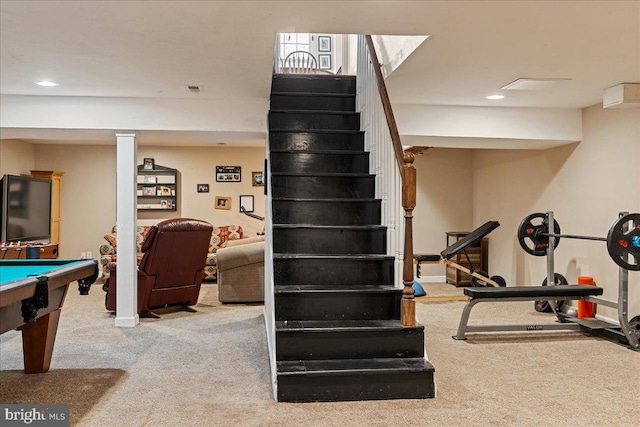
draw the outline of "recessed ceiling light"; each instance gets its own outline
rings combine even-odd
[[[37,85],[45,87],[53,87],[58,86],[58,83],[53,82],[49,81],[39,81],[35,83],[37,84]]]
[[[499,100],[504,98],[504,95],[490,95],[485,97],[487,98],[485,99],[494,100]]]

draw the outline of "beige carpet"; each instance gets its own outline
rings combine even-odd
[[[114,328],[112,316],[103,309],[104,294],[98,286],[85,298],[71,292],[64,307],[50,373],[20,378],[15,371],[22,369],[21,342],[19,334],[13,330],[0,337],[0,368],[2,372],[1,397],[34,395],[46,399],[69,399],[72,409],[72,424],[82,426],[319,426],[395,426],[630,426],[637,417],[635,401],[640,390],[640,355],[615,342],[582,333],[542,333],[477,336],[467,341],[452,341],[464,302],[417,304],[418,319],[425,325],[426,349],[435,368],[438,393],[436,399],[296,404],[273,401],[261,305],[220,305],[215,285],[204,285],[196,313],[166,312],[161,319],[143,319],[137,328]],[[515,322],[519,320],[548,319],[550,315],[535,313],[532,303],[486,304],[475,309],[471,320]],[[92,399],[77,397],[85,387],[95,389]],[[57,386],[58,398],[51,394],[51,383],[38,378],[50,378]],[[99,379],[106,372],[113,374],[102,383]],[[81,405],[89,406],[82,410],[73,410]]]

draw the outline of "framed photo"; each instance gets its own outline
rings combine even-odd
[[[164,196],[171,196],[171,188],[169,187],[164,186],[160,186],[159,191],[159,195]]]
[[[240,195],[240,210],[242,213],[242,208],[244,208],[245,212],[254,212],[254,196],[252,195]]]
[[[155,162],[153,158],[144,158],[143,165],[143,169],[146,170],[154,170],[155,168]]]
[[[144,178],[144,183],[154,183],[154,185],[157,181],[157,180],[156,176],[152,175],[145,175]]]
[[[166,209],[169,208],[169,205],[167,200],[161,200],[161,207],[162,209]]]
[[[331,55],[329,54],[320,54],[319,56],[318,54],[319,64],[319,69],[324,70],[325,70],[331,69]]]
[[[319,36],[318,39],[318,51],[321,52],[330,52],[331,50],[331,37],[329,36]]]
[[[216,166],[216,182],[241,182],[241,166]]]
[[[155,186],[143,186],[142,192],[143,194],[143,196],[155,196],[157,195],[156,188]]]
[[[231,197],[225,196],[217,196],[216,195],[214,205],[215,203],[215,209],[231,210]]]
[[[258,172],[252,172],[252,186],[256,187],[263,186],[264,186],[263,174],[262,170]]]
[[[197,184],[197,192],[200,193],[209,193],[209,184]]]

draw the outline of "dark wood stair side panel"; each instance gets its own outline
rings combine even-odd
[[[414,372],[395,372],[357,373],[334,375],[329,374],[313,376],[301,375],[277,375],[277,399],[281,402],[327,402],[352,401],[403,399],[422,399],[435,397],[435,391],[434,372],[429,370]]]
[[[297,200],[293,199],[285,200],[272,199],[272,216],[274,224],[304,224],[327,225],[360,225],[381,224],[381,200],[349,201]]]
[[[351,112],[355,111],[355,96],[336,96],[331,94],[305,93],[296,94],[286,93],[272,93],[270,100],[270,109],[275,110],[304,110],[333,111],[340,111]]]
[[[269,129],[296,130],[330,129],[335,130],[360,130],[360,120],[359,113],[351,113],[341,112],[337,113],[321,112],[313,112],[309,113],[297,111],[277,111],[271,110],[268,115]]]
[[[360,285],[389,285],[393,283],[394,260],[389,258],[381,259],[316,258],[291,257],[285,258],[273,257],[274,285],[334,285],[339,284],[347,286]]]
[[[273,232],[273,247],[275,253],[327,254],[386,254],[386,228],[372,229],[368,228],[328,227],[292,227],[282,228],[275,226]]]
[[[275,292],[275,317],[277,321],[292,320],[375,320],[400,319],[400,306],[401,292],[398,288],[384,292],[360,292],[356,289],[352,292]]]
[[[328,93],[356,94],[356,81],[355,76],[299,76],[283,74],[274,74],[272,81],[271,93],[286,92]]]
[[[269,145],[271,150],[303,150],[307,151],[334,150],[364,151],[364,132],[358,131],[341,132],[323,131],[282,131],[270,130],[269,135]]]
[[[279,329],[276,324],[276,361],[312,360],[355,359],[388,358],[412,358],[424,356],[424,327],[387,329],[382,328],[375,330],[342,329],[334,330],[327,328],[319,330],[295,330]]]
[[[270,155],[271,172],[287,173],[369,173],[369,153],[346,152],[342,153],[302,152],[276,152],[272,151]]]
[[[277,198],[314,198],[319,199],[330,198],[358,198],[373,199],[375,195],[375,175],[361,174],[319,174],[315,175],[307,174],[275,174],[271,173],[271,185],[272,197]]]

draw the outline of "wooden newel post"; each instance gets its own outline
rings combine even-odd
[[[412,287],[414,279],[413,276],[413,236],[412,229],[413,211],[416,205],[416,171],[413,165],[415,158],[413,153],[405,151],[404,154],[402,201],[405,212],[405,235],[403,269],[403,290],[401,310],[401,320],[403,326],[415,326],[415,302],[414,291]]]

